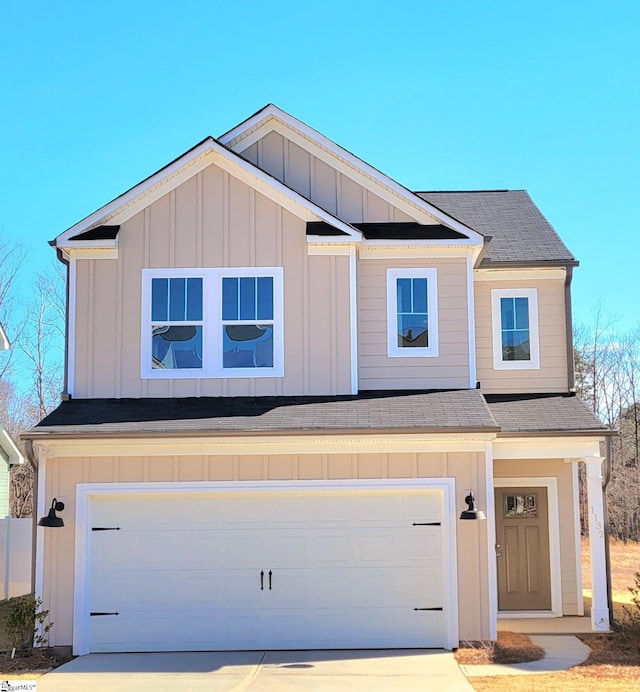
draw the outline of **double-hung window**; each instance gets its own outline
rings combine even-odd
[[[194,269],[143,269],[141,374],[143,378],[239,377],[279,377],[283,375],[283,301],[282,268],[254,268]]]
[[[433,268],[409,269],[387,269],[387,349],[389,357],[403,357],[438,356],[437,279],[437,270]]]
[[[539,369],[540,365],[539,347],[537,289],[493,289],[491,293],[492,303],[493,353],[494,369]]]

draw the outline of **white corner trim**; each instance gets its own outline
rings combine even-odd
[[[579,487],[579,461],[574,459],[565,460],[571,463],[572,479],[573,510],[574,526],[575,557],[576,565],[576,583],[577,606],[578,616],[584,616],[583,580],[581,567],[582,563],[581,538],[580,508]]]
[[[498,596],[496,552],[496,524],[493,466],[493,443],[487,443],[485,449],[485,476],[487,531],[488,573],[488,583],[489,639],[494,642],[497,638]]]
[[[35,571],[35,597],[44,600],[43,595],[44,563],[44,550],[45,528],[38,526],[36,530]],[[38,474],[37,497],[35,510],[37,517],[42,517],[46,515],[48,511],[46,507],[46,499],[45,495],[46,489],[46,455],[38,452]]]
[[[519,478],[495,478],[494,483],[495,488],[521,487],[526,488],[543,487],[547,489],[550,561],[551,583],[551,611],[547,612],[545,616],[559,617],[563,616],[562,595],[562,583],[559,526],[559,511],[557,481],[556,477],[521,477]],[[530,612],[510,611],[508,617],[531,617]],[[545,615],[538,615],[539,618]]]
[[[69,269],[68,306],[67,365],[67,393],[72,396],[75,394],[75,367],[76,345],[76,317],[77,295],[77,266],[75,257],[69,258]]]
[[[387,357],[408,357],[412,358],[427,357],[439,357],[438,310],[438,295],[437,268],[388,268],[386,273],[387,287],[386,295],[387,309]],[[397,281],[401,278],[427,278],[427,323],[429,347],[402,348],[397,345],[398,332],[397,325]]]
[[[84,655],[90,652],[89,629],[89,597],[88,588],[90,573],[91,499],[96,496],[149,494],[228,493],[311,492],[413,492],[436,491],[442,494],[442,570],[447,649],[453,649],[459,645],[458,617],[458,594],[456,528],[455,483],[454,478],[425,478],[421,479],[389,479],[301,481],[267,481],[181,482],[81,483],[76,485],[76,517],[74,578],[73,655]]]
[[[469,359],[469,388],[474,389],[477,383],[476,350],[475,310],[475,297],[473,269],[474,260],[472,256],[468,254],[467,259],[467,299],[468,321],[468,337]]]
[[[275,131],[337,170],[366,188],[373,191],[384,200],[397,207],[417,220],[422,222],[434,219],[467,236],[477,244],[485,244],[483,236],[442,211],[340,146],[309,126],[271,104],[218,138],[219,142],[240,153],[270,132]]]
[[[355,244],[350,246],[349,261],[350,308],[350,316],[351,376],[351,394],[357,394],[359,387],[358,354],[358,320],[357,287],[357,261]]]
[[[511,288],[507,289],[491,289],[493,353],[493,370],[527,370],[540,369],[539,327],[537,289],[533,288]],[[501,300],[503,298],[528,298],[530,352],[531,358],[527,361],[503,361],[502,356]]]

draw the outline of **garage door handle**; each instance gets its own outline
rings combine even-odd
[[[269,590],[272,590],[272,571],[270,570],[268,574],[269,578]]]
[[[260,578],[261,590],[264,590],[264,571],[263,569],[260,573]]]

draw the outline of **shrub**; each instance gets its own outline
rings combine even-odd
[[[31,595],[13,598],[9,603],[9,610],[5,622],[5,626],[12,646],[17,650],[27,651],[32,649],[34,645],[41,647],[49,646],[49,633],[53,626],[52,622],[46,622],[50,611],[42,609],[42,600]]]
[[[640,640],[640,572],[635,572],[635,583],[634,587],[629,587],[629,591],[631,595],[632,606],[623,605],[623,614],[618,629],[621,635],[637,645]]]

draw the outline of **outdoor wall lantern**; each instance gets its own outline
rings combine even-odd
[[[54,497],[51,507],[47,516],[40,519],[38,523],[39,526],[55,528],[64,527],[64,520],[56,515],[56,511],[60,512],[64,510],[65,506],[63,502],[58,501]]]
[[[476,508],[474,495],[472,490],[468,490],[469,494],[465,497],[465,501],[468,507],[461,513],[460,518],[462,520],[485,520],[486,517],[483,511]]]

